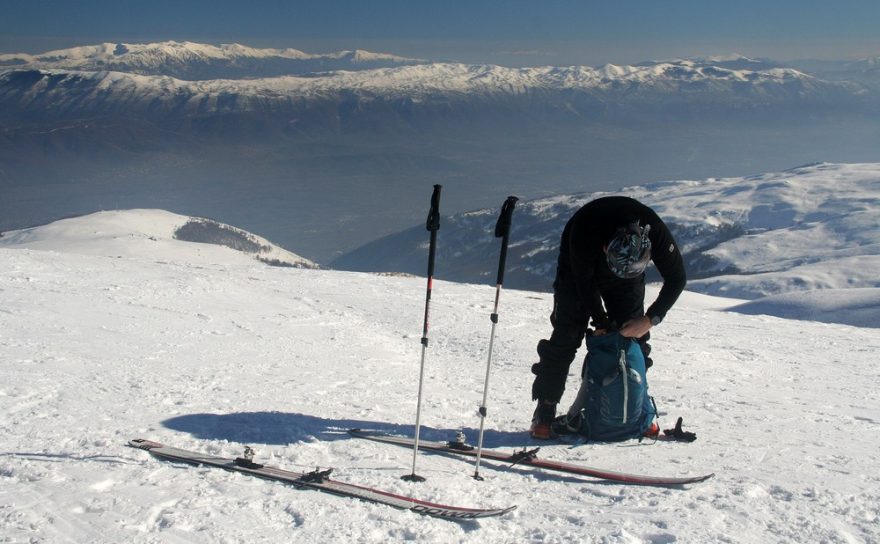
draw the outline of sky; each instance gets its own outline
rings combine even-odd
[[[738,54],[782,60],[807,59],[854,59],[880,55],[880,3],[875,0],[630,0],[613,2],[606,0],[490,1],[350,0],[151,0],[91,0],[0,0],[0,52],[38,53],[54,49],[105,42],[198,41],[208,43],[240,43],[257,47],[290,47],[316,53],[347,49],[364,49],[426,59],[510,65],[547,65],[628,63],[672,57]]]

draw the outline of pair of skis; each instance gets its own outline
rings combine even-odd
[[[489,450],[481,450],[462,441],[434,442],[422,440],[418,446],[419,450],[475,459],[480,454],[484,459],[515,465],[527,466],[533,468],[579,475],[617,483],[634,485],[675,487],[702,482],[713,477],[715,473],[693,476],[657,476],[626,473],[539,458],[537,454],[540,448],[525,449],[508,454]],[[392,435],[378,431],[352,429],[348,431],[351,436],[378,442],[413,448],[414,442],[411,438],[397,435]]]
[[[227,458],[173,447],[145,439],[134,439],[128,442],[129,446],[147,451],[155,457],[164,460],[189,464],[214,467],[292,485],[297,488],[316,490],[340,496],[355,498],[369,502],[385,505],[423,515],[452,520],[468,520],[498,516],[514,510],[515,506],[504,508],[469,508],[435,503],[377,489],[334,480],[329,477],[332,469],[303,472],[296,472],[259,464],[253,461],[252,453],[248,456],[249,448],[245,450],[245,456],[238,458]]]
[[[252,450],[246,448],[244,457],[228,458],[168,446],[154,441],[143,439],[134,439],[128,442],[129,446],[147,451],[155,457],[167,461],[214,467],[292,485],[297,488],[309,489],[385,505],[419,514],[450,520],[468,520],[500,516],[513,510],[516,506],[501,508],[471,508],[430,502],[374,488],[334,480],[329,477],[332,469],[303,472],[291,471],[255,463]],[[629,474],[537,458],[538,448],[506,454],[485,450],[480,453],[485,459],[539,469],[561,472],[591,477],[613,482],[635,485],[658,486],[680,486],[702,482],[715,475],[669,477]],[[477,456],[479,452],[472,446],[459,442],[441,442],[421,441],[418,446],[420,450],[470,458]],[[353,429],[348,431],[351,436],[383,443],[409,447],[414,445],[414,439],[379,432]]]

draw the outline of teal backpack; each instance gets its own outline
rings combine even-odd
[[[584,364],[581,396],[586,387],[586,397],[583,401],[584,417],[580,433],[595,441],[619,441],[642,437],[645,431],[649,429],[657,414],[653,399],[649,396],[644,355],[636,340],[621,336],[616,331],[604,335],[587,337],[588,353]]]

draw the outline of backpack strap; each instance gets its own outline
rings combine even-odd
[[[618,352],[619,356],[618,361],[620,375],[622,380],[623,390],[623,401],[622,424],[626,424],[628,420],[629,385],[629,380],[628,367],[626,355],[627,349],[626,342],[624,342],[624,346],[620,348],[620,343],[618,343]]]

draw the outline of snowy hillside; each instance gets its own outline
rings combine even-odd
[[[699,437],[696,443],[544,444],[539,455],[598,467],[671,476],[715,472],[712,480],[682,489],[626,486],[483,461],[484,482],[474,481],[472,464],[440,456],[419,455],[418,470],[428,481],[416,485],[399,479],[412,468],[410,450],[345,437],[344,430],[355,426],[412,435],[415,410],[425,279],[342,272],[266,267],[255,263],[194,263],[170,246],[150,259],[119,258],[123,241],[103,238],[108,249],[87,255],[0,246],[0,540],[15,542],[439,542],[656,543],[877,542],[880,538],[880,442],[878,330],[745,315],[724,310],[737,302],[688,293],[654,332],[655,364],[648,376],[666,429],[680,416]],[[421,437],[444,440],[460,428],[475,441],[494,293],[492,286],[434,283]],[[138,436],[188,448],[235,457],[249,444],[257,449],[257,460],[295,470],[333,467],[335,478],[440,502],[480,507],[518,505],[517,510],[499,519],[454,523],[212,469],[173,465],[123,445]],[[525,433],[533,408],[529,393],[536,341],[547,334],[551,298],[546,294],[507,290],[502,295],[488,408],[486,447],[507,452],[533,445]],[[572,374],[563,402],[571,402],[579,380]],[[128,237],[137,255],[150,240]]]
[[[247,264],[256,260],[267,264],[306,268],[317,268],[315,263],[274,245],[262,238],[237,228],[207,219],[183,216],[160,210],[128,210],[102,212],[58,221],[44,226],[0,233],[0,248],[22,248],[112,257],[135,257],[149,259],[168,259],[193,263]]]
[[[687,260],[690,290],[736,298],[750,299],[795,292],[803,293],[817,290],[863,288],[878,292],[880,284],[876,271],[880,268],[880,163],[862,164],[819,164],[749,177],[664,182],[626,188],[613,194],[631,196],[653,207],[670,226]],[[520,203],[514,213],[507,281],[512,286],[548,290],[555,274],[559,237],[566,221],[583,204],[608,192],[546,198]],[[489,209],[446,217],[439,232],[439,247],[443,257],[436,276],[457,281],[494,281],[491,231],[499,210]],[[423,227],[416,227],[370,244],[335,261],[333,267],[351,270],[394,270],[418,274],[424,267],[421,263]],[[880,309],[872,314],[880,324]],[[867,324],[861,318],[852,324]]]
[[[0,54],[0,68],[130,72],[145,75],[166,75],[185,79],[252,78],[336,70],[359,70],[425,62],[386,54],[358,50],[319,54],[310,54],[294,49],[260,49],[237,44],[212,45],[199,43],[171,41],[147,44],[106,43],[47,52],[39,55],[17,54]]]

